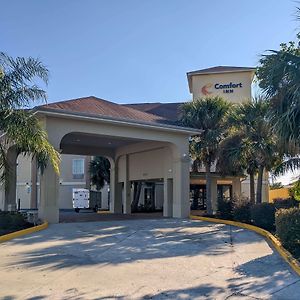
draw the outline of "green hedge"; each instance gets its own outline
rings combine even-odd
[[[247,202],[240,202],[235,204],[233,210],[233,218],[235,221],[247,223],[251,224],[251,203],[246,201]]]
[[[275,208],[274,204],[270,203],[263,203],[259,204],[256,204],[251,207],[251,217],[253,225],[260,227],[267,230],[272,231],[275,229]]]
[[[299,207],[299,204],[300,202],[292,198],[283,199],[279,198],[275,199],[274,198],[273,202],[275,206],[276,209],[286,208]]]
[[[275,218],[276,226],[276,233],[283,245],[285,247],[292,253],[296,256],[300,258],[300,208],[291,208],[289,209],[281,209],[276,212],[276,220]]]
[[[234,202],[229,198],[223,198],[219,197],[217,203],[218,201],[217,212],[217,217],[221,219],[225,219],[232,220],[233,218],[233,210]]]
[[[0,210],[0,235],[19,230],[27,228],[32,226],[32,224],[28,223],[22,214],[15,212],[1,212]]]

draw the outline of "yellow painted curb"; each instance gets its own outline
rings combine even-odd
[[[107,210],[108,211],[104,210],[106,211],[100,211],[102,210],[98,211],[97,210],[97,214],[111,214],[111,212]]]
[[[253,231],[263,236],[269,240],[272,244],[274,247],[283,258],[292,268],[299,276],[300,274],[300,263],[283,247],[281,243],[276,237],[266,230],[263,229],[256,226],[244,223],[214,218],[204,217],[191,215],[190,218],[194,220],[198,220],[217,223],[220,223],[228,225],[239,227]]]
[[[36,232],[40,231],[47,228],[48,226],[48,222],[44,222],[43,224],[25,229],[7,234],[5,235],[0,236],[0,243],[5,242],[18,237]]]

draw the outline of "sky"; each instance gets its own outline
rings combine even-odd
[[[186,76],[186,72],[218,65],[248,66],[256,66],[261,55],[268,49],[278,49],[280,43],[295,39],[297,24],[295,17],[297,2],[286,0],[253,0],[249,1],[233,0],[125,0],[46,0],[42,1],[36,0],[0,0],[1,13],[0,22],[0,50],[12,56],[30,56],[40,58],[50,71],[50,82],[46,88],[48,95],[48,102],[52,102],[93,95],[105,99],[119,103],[152,102],[178,102],[190,99]]]

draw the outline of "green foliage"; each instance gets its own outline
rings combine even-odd
[[[182,125],[198,129],[200,131],[198,135],[192,137],[190,141],[190,154],[195,163],[192,166],[197,167],[203,164],[206,170],[206,188],[207,192],[206,196],[207,204],[207,213],[212,215],[212,210],[211,191],[210,187],[211,183],[210,170],[213,163],[217,157],[221,141],[228,135],[229,127],[228,117],[229,117],[232,105],[228,102],[217,96],[215,97],[199,99],[188,102],[182,105],[182,112],[181,123]]]
[[[233,208],[233,218],[235,221],[247,223],[251,224],[251,204],[249,201],[249,199],[242,199],[244,200],[235,202],[235,204]]]
[[[102,189],[105,184],[106,183],[110,184],[110,163],[108,159],[104,157],[98,156],[96,156],[90,163],[89,169],[91,181],[92,185],[96,185],[96,189],[98,190]]]
[[[271,114],[273,123],[276,130],[287,147],[288,146],[295,143],[299,145],[300,131],[300,79],[300,55],[299,40],[300,36],[298,33],[297,42],[281,43],[279,51],[272,50],[267,54],[262,56],[260,60],[260,65],[257,71],[257,76],[259,81],[259,85],[265,93],[267,97],[271,99]]]
[[[270,190],[280,189],[283,188],[283,184],[281,182],[278,182],[274,183],[269,186]]]
[[[190,147],[191,153],[193,159],[198,159],[205,164],[213,162],[217,155],[220,142],[225,138],[228,133],[228,129],[229,123],[227,122],[231,109],[231,105],[226,101],[219,97],[214,97],[210,98],[206,98],[194,100],[186,103],[182,105],[182,114],[181,123],[185,126],[195,128],[201,130],[201,133],[191,139],[191,143]]]
[[[42,125],[35,115],[29,110],[23,110],[24,107],[29,107],[31,103],[42,100],[46,101],[46,92],[40,88],[34,83],[36,79],[47,84],[48,80],[48,70],[38,59],[18,57],[14,59],[0,51],[0,130],[3,134],[1,138],[0,151],[0,171],[1,181],[4,181],[7,189],[10,171],[7,157],[9,149],[13,146],[16,150],[17,154],[22,153],[26,155],[31,154],[37,158],[38,164],[43,170],[49,160],[57,173],[59,173],[59,168],[60,158],[59,154],[48,141],[47,135]]]
[[[6,212],[0,212],[0,235],[15,231],[24,229],[25,228],[31,227],[32,225],[27,222],[22,214],[18,213]]]
[[[255,175],[258,171],[257,202],[261,202],[262,176],[265,169],[270,170],[281,161],[281,155],[277,146],[278,144],[277,138],[274,134],[268,116],[269,102],[259,98],[241,104],[236,106],[229,119],[231,126],[230,135],[221,142],[217,164],[217,170],[224,175],[238,175],[246,172],[250,175]],[[251,196],[251,201],[255,203],[255,196],[253,192]]]
[[[299,202],[293,198],[284,199],[278,198],[273,200],[273,203],[276,209],[280,209],[282,208],[289,209],[287,208],[297,207],[299,206]]]
[[[284,247],[300,259],[300,208],[291,208],[289,209],[281,209],[276,212],[276,233],[281,241]]]
[[[275,224],[275,206],[271,203],[259,203],[261,204],[256,204],[251,207],[251,217],[253,224],[254,225],[263,228],[267,230],[274,230]]]
[[[291,191],[291,195],[292,194],[294,199],[298,201],[300,201],[300,179],[294,183],[293,186],[290,191]]]
[[[217,213],[217,217],[224,219],[232,220],[233,216],[233,208],[234,204],[232,200],[230,198],[226,198],[218,197],[218,202],[217,200],[218,206]]]

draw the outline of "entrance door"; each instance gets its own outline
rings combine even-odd
[[[154,211],[155,209],[155,183],[147,183],[147,185],[144,189],[144,206],[147,211]]]
[[[202,210],[206,209],[206,189],[205,185],[190,185],[190,195],[191,209],[194,210]]]

